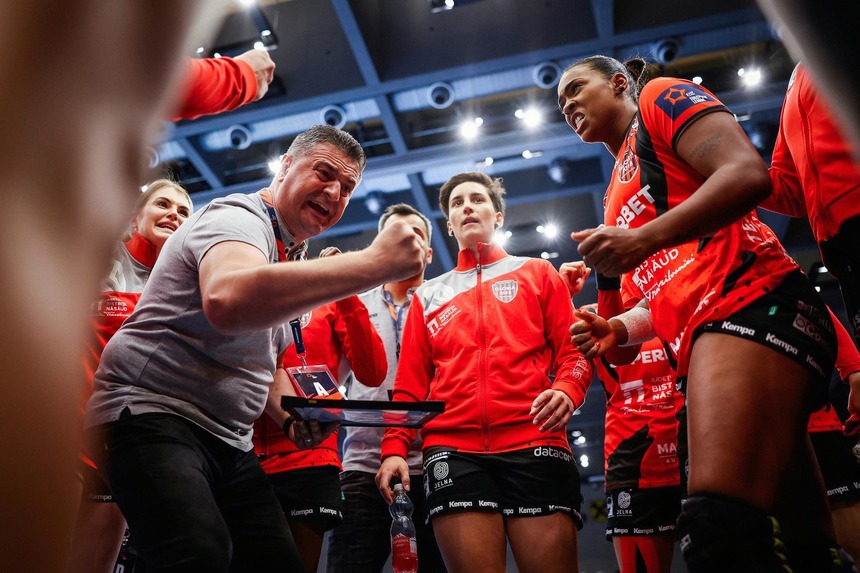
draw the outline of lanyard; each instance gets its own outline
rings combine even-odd
[[[275,237],[279,262],[283,262],[287,261],[286,251],[281,232],[280,227],[270,194],[265,188],[259,192],[259,194],[265,205],[273,226]]]
[[[401,327],[403,312],[405,305],[399,307],[395,304],[392,296],[389,290],[383,288],[383,294],[394,327],[396,346],[396,355],[398,362],[399,359],[401,344],[400,340],[401,336]]]
[[[300,359],[304,367],[307,367],[306,352],[303,341],[301,330],[301,323],[300,319],[294,319],[289,322],[289,324],[292,330],[296,353]]]

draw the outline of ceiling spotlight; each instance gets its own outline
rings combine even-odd
[[[490,156],[489,156],[484,159],[483,163],[485,166],[489,166],[493,164],[494,162],[494,158]]]
[[[454,88],[449,84],[445,82],[436,82],[429,87],[427,93],[428,102],[433,107],[437,109],[444,109],[450,106],[453,102],[455,98]]]
[[[572,162],[568,159],[564,157],[557,157],[550,162],[547,168],[547,174],[550,179],[557,184],[562,185],[568,183],[571,177],[573,169]]]
[[[742,76],[744,83],[747,87],[754,87],[760,84],[762,80],[762,74],[760,69],[750,69],[745,72]]]
[[[517,109],[515,112],[515,117],[522,120],[527,127],[534,127],[540,125],[543,119],[540,110],[534,107],[530,107],[525,109]]]
[[[347,113],[342,107],[335,105],[328,105],[321,110],[320,115],[321,122],[339,129],[343,129],[347,121]]]
[[[250,146],[253,141],[253,137],[249,128],[241,124],[237,124],[228,128],[227,133],[227,137],[230,147],[241,150],[246,149]]]
[[[476,138],[479,132],[479,128],[483,123],[483,119],[479,117],[475,117],[477,118],[464,120],[460,126],[460,133],[463,138],[467,140],[472,140]]]
[[[678,41],[673,38],[667,38],[657,41],[652,47],[652,51],[657,62],[663,65],[667,64],[676,59],[680,47]]]
[[[533,80],[537,86],[543,89],[549,89],[555,87],[561,74],[561,69],[557,63],[549,61],[538,63],[532,70],[532,76]]]
[[[242,6],[248,7],[252,6],[256,4],[256,0],[239,0],[239,4],[244,5]]]
[[[455,0],[428,0],[428,3],[431,13],[435,13],[444,11],[452,9],[455,5]]]
[[[267,164],[270,171],[274,174],[278,173],[281,164],[280,159],[273,159],[267,162]]]
[[[694,83],[699,84],[701,84],[703,80],[704,79],[700,76],[694,76],[691,81]]]
[[[388,203],[385,193],[380,190],[370,190],[364,197],[365,206],[370,213],[375,216],[380,215],[387,205]]]
[[[509,236],[507,233],[497,230],[493,236],[493,242],[501,247],[504,247],[507,241]]]
[[[548,238],[552,239],[558,236],[558,227],[555,225],[550,223],[546,225],[538,225],[536,228],[536,232],[544,235]]]
[[[582,467],[588,467],[589,463],[589,459],[587,455],[581,455],[579,459],[581,468]]]

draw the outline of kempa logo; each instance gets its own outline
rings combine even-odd
[[[619,508],[624,509],[628,508],[631,503],[631,497],[629,493],[625,492],[621,492],[618,496],[618,504]]]
[[[433,473],[435,478],[440,480],[446,478],[449,473],[449,468],[447,462],[439,462],[434,466]]]
[[[770,333],[765,336],[766,341],[794,355],[798,355],[800,351],[796,347],[777,337]]]
[[[756,330],[751,328],[732,323],[728,321],[723,321],[722,326],[721,324],[722,329],[730,331],[735,332],[744,336],[755,336]]]
[[[449,508],[471,508],[474,504],[470,501],[450,501],[448,504]]]
[[[542,508],[533,508],[519,507],[517,512],[521,515],[537,515],[543,513]]]

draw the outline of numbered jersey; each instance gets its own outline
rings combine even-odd
[[[643,344],[640,352],[630,365],[614,366],[604,359],[595,361],[595,370],[604,387],[607,403],[605,422],[604,456],[605,460],[606,489],[663,487],[680,484],[680,478],[677,450],[678,424],[677,416],[684,404],[682,393],[675,391],[675,373],[671,367],[668,353],[659,339],[655,338]]]
[[[775,287],[797,266],[787,255],[771,230],[758,220],[754,212],[750,212],[738,221],[707,237],[658,251],[629,273],[634,286],[648,300],[659,337],[669,343],[678,356],[678,375],[685,376],[689,351],[689,337],[699,325],[725,318]],[[688,126],[707,113],[727,113],[726,108],[708,91],[696,84],[675,78],[658,78],[645,85],[640,96],[640,109],[632,122],[624,143],[619,151],[604,201],[605,224],[625,228],[638,228],[680,204],[699,188],[705,179],[674,152],[677,142]]]

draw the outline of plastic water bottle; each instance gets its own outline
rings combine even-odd
[[[402,484],[398,483],[394,487],[395,498],[389,509],[393,519],[391,527],[391,546],[392,566],[395,573],[416,573],[418,566],[416,531],[411,517],[414,507],[410,499],[407,495]]]

